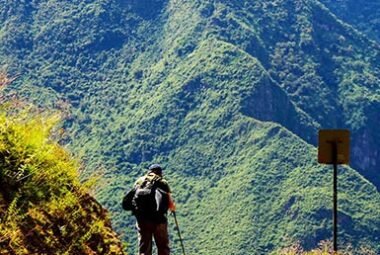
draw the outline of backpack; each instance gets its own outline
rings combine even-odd
[[[168,209],[168,194],[157,186],[162,178],[157,176],[150,178],[147,175],[141,185],[136,185],[134,195],[132,200],[133,208],[133,213],[137,216],[141,216],[152,219],[155,219],[163,215],[165,215]]]
[[[133,189],[126,193],[127,194],[123,197],[122,204],[122,208],[127,211],[133,211],[134,209],[133,200],[135,193],[135,189]]]

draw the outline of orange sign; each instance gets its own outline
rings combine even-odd
[[[350,156],[350,134],[349,130],[320,130],[319,133],[318,158],[318,163],[330,164],[334,164],[334,157],[336,157],[336,164],[348,164]],[[336,156],[333,154],[336,153]]]

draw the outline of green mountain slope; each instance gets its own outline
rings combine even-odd
[[[104,185],[98,190],[97,197],[112,213],[113,224],[129,241],[134,242],[133,219],[120,209],[120,197],[151,162],[161,162],[166,168],[166,173],[177,201],[187,248],[196,254],[261,254],[299,240],[309,249],[322,240],[330,238],[330,170],[316,164],[315,148],[318,128],[348,128],[352,130],[352,167],[341,170],[341,235],[345,244],[352,243],[356,249],[364,244],[379,252],[379,191],[380,181],[378,147],[380,140],[377,131],[379,107],[379,45],[340,21],[318,1],[185,1],[181,2],[152,0],[123,2],[114,0],[95,1],[42,1],[27,3],[15,1],[1,9],[0,55],[10,71],[22,74],[20,82],[11,89],[44,105],[56,105],[60,100],[72,107],[65,125],[70,134],[70,145],[83,159],[88,167],[81,177],[86,178],[99,168],[103,169]]]
[[[56,121],[55,117],[51,118],[37,117],[33,119],[23,116],[31,112],[13,116],[2,112],[0,119],[0,183],[1,187],[0,198],[0,254],[119,254],[124,254],[122,245],[116,234],[112,229],[106,210],[94,199],[78,181],[77,165],[63,148],[48,138],[52,125]]]
[[[344,21],[350,24],[373,39],[380,41],[380,7],[379,2],[375,1],[358,1],[348,0],[340,1],[322,0],[323,3],[340,18]]]

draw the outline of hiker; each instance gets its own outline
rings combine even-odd
[[[158,164],[154,164],[149,167],[148,173],[144,176],[140,177],[135,183],[134,188],[130,193],[131,201],[129,202],[132,212],[136,218],[136,226],[138,231],[139,247],[139,255],[152,255],[152,238],[154,238],[157,247],[158,255],[170,255],[168,230],[167,211],[175,212],[175,205],[171,196],[171,191],[167,182],[163,177],[162,172],[162,167]],[[124,200],[123,203],[123,208],[127,210],[124,205]]]

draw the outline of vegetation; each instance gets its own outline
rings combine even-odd
[[[340,2],[329,0],[322,0],[322,2],[332,10],[340,19],[353,25],[355,28],[369,36],[370,38],[375,40],[380,41],[380,22],[379,18],[380,14],[380,8],[379,2],[375,1],[355,0],[357,1],[349,0],[338,1]]]
[[[68,118],[64,124],[69,136],[63,139],[87,166],[81,173],[81,178],[86,179],[101,168],[103,178],[95,196],[110,210],[113,224],[129,243],[136,242],[132,217],[121,211],[120,202],[122,195],[153,161],[162,163],[178,204],[178,213],[187,249],[194,254],[264,254],[280,249],[298,241],[307,250],[313,250],[321,240],[331,239],[331,170],[316,163],[317,130],[321,128],[349,128],[352,132],[351,167],[341,168],[339,179],[340,234],[342,247],[350,243],[357,252],[364,245],[379,253],[380,172],[378,120],[380,109],[380,45],[353,28],[352,18],[341,20],[317,0],[240,1],[181,1],[167,0],[126,1],[112,0],[69,1],[21,1],[15,0],[0,9],[0,63],[7,65],[10,72],[21,74],[20,79],[6,91],[10,94],[16,93],[40,105],[64,108]],[[180,246],[172,237],[174,250]]]
[[[89,190],[79,183],[78,174],[79,165],[71,157],[65,149],[49,138],[52,130],[59,119],[55,114],[37,114],[32,112],[30,107],[18,110],[17,113],[10,111],[8,107],[15,107],[15,102],[3,102],[0,120],[0,254],[118,254],[123,254],[123,248],[117,236],[113,231],[105,209],[89,194]],[[0,81],[3,85],[11,80],[1,75]]]
[[[310,251],[305,251],[299,243],[294,244],[290,246],[279,251],[274,252],[273,254],[288,255],[327,255],[334,254],[333,247],[332,243],[328,241],[323,241],[317,246],[319,247]],[[377,254],[373,251],[364,246],[359,249],[361,250],[354,251],[351,246],[348,245],[346,248],[345,246],[342,252],[342,250],[337,253],[337,255],[352,255],[356,254],[367,255],[373,255]]]

